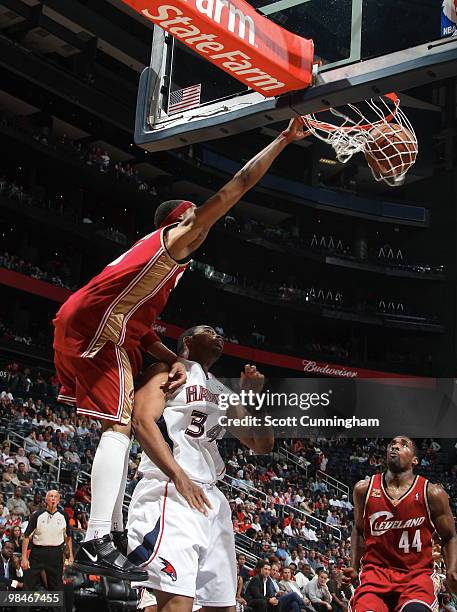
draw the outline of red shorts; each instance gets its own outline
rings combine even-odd
[[[104,419],[118,423],[126,424],[130,422],[134,398],[134,385],[133,380],[141,366],[141,355],[139,350],[128,352],[123,348],[115,345],[111,342],[107,342],[92,358],[73,357],[55,350],[54,359],[57,374],[61,384],[58,401],[76,406],[77,413],[94,418]]]
[[[408,603],[421,603],[434,612],[438,612],[438,604],[437,593],[439,589],[439,580],[433,570],[423,570],[401,571],[367,564],[360,573],[360,584],[357,588],[350,602],[350,611],[355,612],[401,612]]]

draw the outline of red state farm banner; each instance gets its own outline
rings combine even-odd
[[[311,85],[314,49],[313,42],[293,34],[257,13],[255,9],[243,0],[167,0],[122,0],[129,6],[196,52],[201,56],[246,85],[265,96],[275,96],[288,92],[305,88]]]

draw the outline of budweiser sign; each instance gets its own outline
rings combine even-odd
[[[257,13],[255,9],[243,0],[173,0],[164,4],[159,0],[122,0],[156,25],[162,28],[203,57],[249,87],[266,96],[275,96],[291,91],[305,88],[312,84],[313,42],[293,34]]]
[[[306,372],[314,373],[319,375],[335,377],[354,378],[358,378],[358,370],[354,369],[347,368],[343,366],[336,366],[326,363],[317,363],[316,361],[304,360],[302,362],[303,366],[303,370]]]

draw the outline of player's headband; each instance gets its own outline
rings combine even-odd
[[[173,223],[177,221],[178,219],[186,210],[195,205],[189,201],[182,201],[179,205],[168,214],[162,222],[159,227],[164,227]]]

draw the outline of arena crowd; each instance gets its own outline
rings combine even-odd
[[[297,607],[307,610],[346,610],[350,593],[342,586],[342,569],[350,563],[350,538],[354,509],[349,495],[355,482],[384,468],[385,439],[340,439],[279,440],[272,455],[258,456],[234,444],[231,438],[221,441],[220,447],[227,466],[227,477],[221,486],[230,503],[235,537],[239,553],[240,580],[238,598],[239,609],[247,606],[256,609],[249,601],[255,591],[249,585],[253,576],[268,575],[278,588],[272,599],[280,601],[285,594],[295,593],[297,597],[284,597],[280,606],[281,612],[296,612]],[[14,552],[20,552],[24,532],[31,514],[44,506],[44,497],[47,490],[56,488],[61,494],[63,508],[69,517],[75,546],[84,537],[90,505],[89,473],[100,434],[100,424],[95,420],[77,417],[70,408],[56,402],[58,382],[54,373],[12,362],[0,366],[0,540],[13,543]],[[431,439],[422,441],[420,472],[443,485],[449,493],[455,512],[457,495],[457,459],[442,452],[439,442]],[[141,477],[138,468],[141,450],[135,441],[131,450],[126,502]],[[453,601],[443,584],[442,611],[452,610]]]

